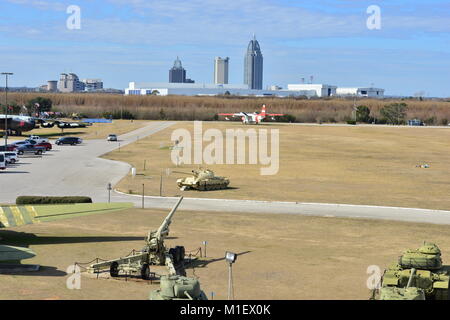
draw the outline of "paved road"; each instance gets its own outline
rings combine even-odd
[[[297,214],[314,216],[376,219],[423,223],[444,224],[450,224],[450,211],[432,210],[408,208],[386,207],[353,205],[337,204],[310,203],[242,200],[210,199],[200,198],[185,198],[179,208],[184,210],[205,211],[232,212],[264,213],[287,214]],[[170,197],[160,197],[146,196],[144,199],[144,204],[146,208],[151,208],[170,209],[175,203],[178,198]],[[133,201],[137,207],[142,207],[142,197],[126,195],[116,192],[113,197],[114,201]]]
[[[12,203],[18,195],[87,195],[92,197],[94,201],[106,202],[108,198],[106,187],[108,182],[115,184],[124,176],[129,173],[130,168],[128,164],[97,158],[100,156],[117,148],[119,143],[109,143],[103,140],[88,140],[82,145],[74,147],[70,146],[55,146],[55,150],[39,158],[22,159],[23,163],[0,174],[0,203]],[[349,205],[306,203],[237,200],[185,198],[180,208],[187,210],[195,210],[229,212],[243,212],[309,215],[331,217],[341,217],[362,218],[445,224],[450,224],[450,211],[444,211],[416,209]],[[175,122],[154,122],[142,128],[119,137],[121,146],[134,142],[138,138],[143,138],[171,126]],[[168,197],[144,197],[145,208],[158,208],[167,209],[173,206],[177,199]],[[142,197],[112,192],[112,201],[121,201],[134,202],[137,207],[141,207]]]
[[[119,136],[119,142],[108,142],[104,140],[85,140],[83,144],[76,146],[60,146],[54,145],[54,149],[41,157],[21,158],[20,163],[14,167],[0,173],[0,203],[13,203],[18,195],[52,195],[56,196],[79,195],[91,196],[94,201],[103,202],[108,200],[106,186],[110,182],[114,185],[131,170],[129,164],[98,158],[100,156],[117,148],[131,143],[171,126],[175,122],[153,122],[146,126],[129,133]]]

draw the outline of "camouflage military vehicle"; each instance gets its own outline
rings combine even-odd
[[[213,190],[226,189],[230,183],[229,179],[224,177],[216,176],[212,170],[206,169],[202,169],[198,170],[192,170],[193,176],[179,179],[178,178],[177,183],[178,187],[184,190],[192,189],[202,191]]]
[[[385,287],[381,289],[380,296],[380,300],[425,300],[425,294],[423,289],[420,289],[415,287],[405,288],[389,287]]]
[[[175,275],[169,276],[161,276],[160,283],[160,289],[151,292],[149,298],[151,300],[208,300],[205,294],[200,288],[200,282],[196,279]]]
[[[420,294],[420,292],[414,292],[411,287],[423,290],[425,295],[426,299],[437,300],[449,300],[449,292],[450,266],[442,266],[441,252],[437,245],[425,242],[421,247],[415,250],[407,250],[400,256],[398,262],[390,266],[383,275],[381,293],[385,298],[393,294],[398,296],[398,294],[412,297]]]

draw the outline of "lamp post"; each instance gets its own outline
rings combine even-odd
[[[8,120],[7,122],[8,116],[8,100],[7,96],[8,90],[8,76],[13,75],[13,73],[9,72],[2,72],[1,74],[5,76],[5,110],[6,108],[5,117],[5,151],[6,151],[8,139]]]
[[[234,298],[234,289],[232,275],[232,264],[235,263],[235,262],[237,258],[237,254],[230,252],[227,251],[225,254],[225,259],[229,266],[229,270],[228,289],[228,300],[233,300]]]

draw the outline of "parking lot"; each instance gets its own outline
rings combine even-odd
[[[143,128],[121,135],[118,142],[109,142],[105,139],[99,140],[85,140],[82,144],[73,146],[69,145],[55,145],[54,140],[49,141],[53,144],[53,149],[40,156],[32,154],[26,154],[20,157],[19,163],[10,166],[0,172],[0,183],[2,187],[0,194],[0,203],[14,203],[16,198],[21,195],[49,195],[54,196],[81,195],[90,196],[94,201],[103,202],[108,201],[108,193],[106,187],[108,183],[115,184],[125,175],[129,172],[130,168],[129,164],[98,158],[98,157],[119,147],[124,146],[146,136],[150,135],[171,126],[172,122],[153,122]]]

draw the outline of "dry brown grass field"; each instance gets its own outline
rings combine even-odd
[[[135,177],[127,176],[116,186],[120,191],[127,192],[140,193],[144,184],[147,195],[159,195],[161,173],[163,178],[162,194],[166,196],[183,195],[191,197],[197,197],[291,201],[395,206],[450,210],[450,128],[432,128],[372,126],[329,126],[275,125],[246,126],[236,123],[212,122],[203,122],[203,132],[209,128],[226,129],[280,129],[280,166],[278,174],[270,176],[260,176],[261,165],[211,165],[206,167],[213,169],[217,175],[229,177],[231,189],[204,192],[194,191],[180,191],[176,184],[177,178],[186,177],[173,171],[189,173],[197,165],[183,165],[176,167],[170,160],[171,133],[177,128],[193,129],[193,122],[180,122],[174,126],[150,137],[105,155],[105,158],[127,162],[136,167],[138,173]],[[429,164],[430,168],[426,169],[415,167],[422,164]],[[166,168],[171,169],[171,174],[167,177]]]
[[[187,270],[187,275],[199,277],[203,289],[209,298],[212,291],[217,299],[226,299],[227,289],[227,266],[223,259],[225,251],[229,250],[240,254],[233,269],[236,299],[352,299],[367,300],[370,293],[366,286],[368,265],[378,265],[382,270],[396,260],[403,250],[420,246],[423,240],[436,242],[442,250],[444,263],[450,263],[450,227],[434,225],[368,220],[311,217],[291,215],[192,212],[179,210],[171,224],[170,237],[167,241],[167,246],[184,245],[188,251],[197,249],[204,240],[208,241],[207,256],[196,268]],[[35,274],[0,275],[0,299],[147,299],[150,290],[158,288],[157,283],[108,279],[97,279],[82,275],[80,291],[66,289],[67,267],[75,262],[88,262],[97,257],[114,258],[125,255],[133,249],[141,249],[147,230],[157,228],[168,211],[131,209],[107,215],[97,215],[26,226],[0,231],[3,243],[28,246],[36,252],[37,256],[23,262],[41,264],[43,269]],[[163,273],[164,269],[156,268],[157,272]]]
[[[117,112],[125,110],[133,114],[137,119],[158,120],[212,120],[216,114],[222,112],[259,111],[262,105],[266,104],[269,112],[280,113],[285,113],[295,116],[298,122],[342,122],[351,117],[354,105],[353,99],[314,99],[310,100],[289,98],[258,98],[218,97],[158,96],[127,96],[107,94],[60,94],[38,93],[10,93],[10,101],[14,101],[19,105],[23,105],[29,100],[38,96],[43,96],[49,98],[53,101],[54,109],[69,114],[76,112],[95,117],[101,116],[106,112]],[[365,105],[370,108],[374,117],[379,117],[379,109],[387,104],[395,102],[405,102],[408,106],[407,119],[418,118],[424,121],[429,119],[430,124],[442,125],[450,120],[450,101],[444,99],[420,101],[416,99],[386,99],[382,100],[370,99],[358,99],[357,105]]]

